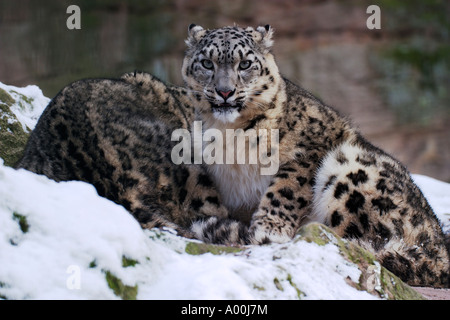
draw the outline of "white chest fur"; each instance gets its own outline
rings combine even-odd
[[[224,204],[235,218],[239,218],[235,215],[251,215],[258,205],[262,197],[266,191],[273,176],[261,175],[259,164],[213,164],[207,166],[209,173],[213,179],[216,186],[222,198]],[[249,218],[242,216],[243,221]]]
[[[202,132],[201,148],[194,148],[194,154],[205,163],[208,172],[220,194],[223,203],[229,210],[233,218],[249,222],[253,213],[257,208],[271,181],[278,170],[279,159],[278,154],[278,132],[272,133],[272,130],[260,129],[243,131],[241,123],[234,123],[222,122],[212,117],[203,122],[194,122],[194,136],[198,136],[198,132]],[[201,151],[202,155],[197,154]]]
[[[202,151],[208,172],[220,194],[223,202],[234,218],[244,221],[249,221],[253,212],[256,210],[274,175],[267,175],[261,167],[267,167],[267,161],[262,166],[261,161],[268,160],[265,158],[260,158],[256,151],[261,149],[261,145],[256,142],[256,134],[252,137],[242,135],[238,138],[231,134],[224,124],[215,122],[214,126],[216,135],[214,141],[216,150],[212,153],[216,156],[215,161],[211,161],[210,153],[211,147],[206,141],[213,141],[209,139],[204,140]]]

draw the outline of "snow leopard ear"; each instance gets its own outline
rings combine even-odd
[[[185,42],[189,48],[191,48],[195,46],[203,37],[207,31],[202,27],[194,24],[190,24],[188,28],[188,37],[185,41]]]
[[[264,26],[259,26],[256,28],[256,32],[253,33],[253,37],[256,43],[260,45],[261,50],[265,53],[269,52],[273,44],[273,39],[272,39],[274,31],[274,29],[268,24]]]

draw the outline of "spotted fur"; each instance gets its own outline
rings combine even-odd
[[[186,42],[188,46],[183,65],[183,74],[186,85],[196,98],[197,119],[202,120],[204,129],[215,128],[225,134],[226,129],[254,129],[259,133],[264,129],[279,129],[279,145],[271,147],[279,150],[279,171],[271,176],[262,176],[258,173],[263,164],[212,164],[207,166],[207,171],[216,185],[231,216],[237,221],[214,218],[194,224],[193,230],[198,237],[206,241],[220,243],[257,243],[289,241],[301,225],[313,221],[324,223],[332,227],[339,235],[357,242],[373,252],[384,266],[412,285],[448,286],[449,259],[440,225],[431,208],[405,168],[396,160],[364,139],[345,118],[306,91],[281,76],[271,52],[273,29],[269,26],[254,28],[227,27],[213,30],[207,30],[191,24]]]
[[[144,228],[161,227],[169,227],[175,229],[183,236],[194,236],[189,231],[192,221],[212,216],[224,217],[228,214],[226,208],[220,205],[220,197],[213,186],[211,180],[201,167],[190,165],[175,165],[171,160],[171,149],[175,143],[171,139],[172,130],[183,128],[189,129],[193,119],[193,109],[190,105],[190,99],[185,89],[169,86],[148,74],[137,72],[124,75],[121,79],[95,79],[78,81],[64,88],[48,105],[31,135],[23,157],[17,164],[17,168],[24,168],[39,174],[43,174],[56,181],[79,180],[93,184],[100,195],[124,206],[141,224]]]

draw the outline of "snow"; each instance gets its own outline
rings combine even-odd
[[[127,285],[138,286],[138,299],[295,299],[299,294],[295,288],[300,288],[305,299],[374,299],[368,293],[354,289],[344,281],[348,277],[357,282],[360,272],[358,268],[344,259],[339,253],[337,247],[331,244],[323,246],[302,241],[249,248],[239,253],[223,255],[206,254],[195,256],[186,253],[184,249],[188,241],[167,231],[142,230],[137,222],[124,208],[98,196],[92,185],[76,181],[59,183],[24,170],[15,170],[1,164],[0,169],[0,258],[0,296],[12,299],[117,299],[105,280],[105,271],[110,271]],[[26,232],[22,232],[15,214],[25,217],[29,227]],[[122,267],[122,256],[139,262],[133,267]]]
[[[412,175],[413,179],[418,187],[419,187],[433,209],[433,210],[440,221],[444,232],[446,234],[450,233],[450,184],[438,180],[433,178],[422,175],[414,174],[416,175]]]
[[[15,170],[4,165],[0,158],[0,298],[17,299],[115,299],[119,298],[109,286],[106,277],[108,271],[129,287],[137,286],[137,299],[298,299],[376,299],[366,291],[359,291],[348,284],[347,278],[358,282],[361,270],[341,256],[337,247],[331,243],[321,246],[303,241],[291,241],[285,244],[274,244],[262,246],[251,246],[241,252],[219,255],[210,254],[192,255],[185,251],[186,245],[194,240],[183,239],[169,231],[153,230],[142,230],[136,220],[122,207],[98,195],[94,187],[86,183],[75,181],[58,183],[45,177],[23,170]],[[424,176],[414,175],[414,179],[424,192],[448,232],[450,227],[449,219],[450,207],[450,185]],[[35,110],[18,109],[17,119],[32,129],[43,107],[39,105]],[[37,87],[30,86],[16,92],[33,96],[34,101],[43,104],[48,102]],[[133,266],[123,266],[123,257],[138,262]],[[20,219],[25,220],[28,228],[19,223]]]

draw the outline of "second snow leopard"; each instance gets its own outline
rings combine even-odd
[[[278,129],[279,144],[270,146],[271,150],[279,155],[279,169],[276,174],[263,176],[259,173],[263,163],[247,164],[209,164],[207,169],[232,217],[241,221],[240,226],[231,220],[212,217],[194,225],[194,230],[199,238],[213,243],[248,243],[283,242],[291,239],[301,225],[311,221],[318,221],[331,227],[341,236],[355,241],[374,253],[383,265],[411,285],[449,286],[449,259],[440,225],[431,208],[403,165],[393,158],[368,142],[338,113],[304,90],[281,76],[271,51],[273,29],[269,26],[254,28],[227,27],[208,31],[192,24],[189,28],[188,46],[182,70],[186,85],[196,97],[197,119],[203,121],[203,129],[217,129],[226,137],[226,130],[255,130],[259,136],[256,144],[260,144],[262,132]],[[234,150],[235,157],[250,148],[260,147],[249,140],[245,148],[236,148],[233,137],[223,144],[224,150]],[[247,222],[249,226],[247,233],[242,231]]]
[[[75,82],[67,86],[53,98],[41,116],[28,141],[23,158],[18,162],[17,167],[26,169],[58,181],[79,180],[92,184],[100,195],[124,206],[141,224],[144,228],[161,227],[170,227],[176,229],[180,235],[193,236],[189,230],[193,220],[213,216],[227,217],[227,211],[220,203],[220,199],[210,179],[200,166],[186,165],[175,165],[171,160],[171,150],[175,142],[171,141],[171,135],[174,130],[181,128],[189,129],[193,118],[193,109],[190,105],[190,100],[185,89],[167,85],[149,74],[135,72],[125,75],[120,79],[88,79]]]

